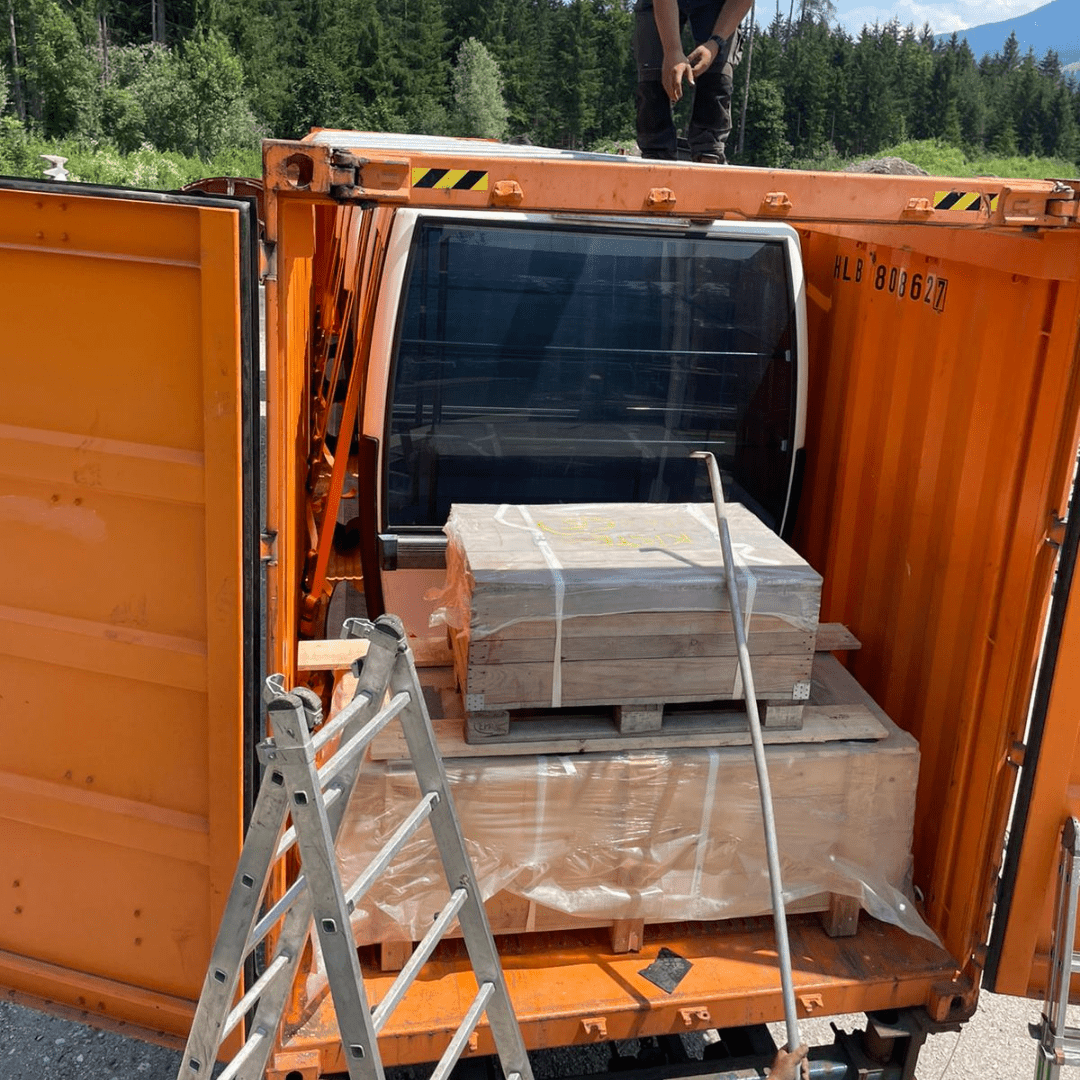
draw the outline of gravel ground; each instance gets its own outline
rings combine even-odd
[[[156,1080],[175,1076],[181,1061],[177,1052],[26,1009],[9,1002],[0,1002],[0,1080]],[[1027,1033],[1027,1022],[1038,1019],[1040,1003],[984,993],[976,1016],[958,1034],[931,1035],[921,1057],[919,1080],[967,1080],[971,1077],[1023,1078],[1034,1074],[1035,1045]],[[603,1066],[594,1047],[571,1051],[553,1051],[537,1055],[536,1070],[539,1079],[592,1072]],[[832,1043],[829,1020],[803,1021],[803,1036],[813,1044]],[[862,1026],[862,1016],[831,1018],[840,1027],[849,1031]],[[783,1025],[771,1025],[775,1040],[784,1041]],[[1070,1009],[1069,1023],[1080,1024],[1080,1008]],[[1065,1070],[1065,1075],[1078,1074],[1080,1070]]]

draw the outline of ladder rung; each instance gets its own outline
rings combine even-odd
[[[274,860],[278,860],[296,844],[296,833],[295,826],[291,826],[282,836],[275,853]],[[328,808],[341,796],[342,792],[341,788],[333,788],[324,797],[324,807]]]
[[[375,1009],[372,1018],[376,1034],[381,1031],[387,1020],[402,999],[421,968],[456,917],[468,897],[467,889],[459,888],[451,894],[450,901],[439,914],[432,926],[409,958],[385,997]]]
[[[429,1080],[445,1080],[457,1062],[470,1036],[475,1029],[494,991],[494,985],[488,981],[480,986],[478,993]]]
[[[252,985],[229,1014],[222,1029],[221,1039],[224,1040],[232,1031],[270,983],[283,971],[290,961],[290,957],[283,954],[276,957],[266,970]]]
[[[429,792],[420,802],[402,823],[372,862],[344,895],[350,911],[358,898],[362,896],[393,860],[404,845],[430,815],[439,798],[437,792]]]
[[[306,886],[306,878],[302,873],[293,884],[257,923],[252,929],[245,945],[244,953],[245,957],[264,939],[270,930],[276,923],[291,907]]]
[[[373,696],[371,691],[364,688],[329,721],[323,725],[312,737],[312,745],[315,751],[320,749],[344,727],[354,719],[357,714],[370,704]]]
[[[217,1080],[232,1080],[247,1061],[267,1038],[267,1031],[258,1028],[249,1037],[241,1049],[217,1078]]]
[[[412,695],[403,691],[395,695],[388,704],[369,721],[318,770],[319,784],[324,788],[339,772],[343,770],[356,755],[362,751],[375,736],[409,704]]]
[[[1075,974],[1080,973],[1080,952],[1074,951],[1071,955],[1071,964],[1070,973]]]

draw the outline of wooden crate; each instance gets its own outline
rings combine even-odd
[[[603,705],[637,705],[739,699],[743,694],[712,504],[606,504],[593,506],[454,506],[449,522],[447,623],[456,674],[468,711]],[[758,698],[772,702],[801,702],[808,696],[822,579],[803,559],[745,508],[733,503],[728,512]]]

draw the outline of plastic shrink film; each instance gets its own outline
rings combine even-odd
[[[521,623],[560,623],[573,618],[654,612],[728,611],[718,530],[712,504],[588,504],[539,506],[454,504],[444,530],[447,537],[447,586],[431,598],[439,604],[431,620],[467,637],[484,638]],[[793,630],[816,632],[821,578],[810,566],[745,507],[731,502],[728,507],[740,605],[747,619],[752,613],[773,617]]]
[[[616,918],[644,918],[648,923],[758,916],[771,910],[758,787],[750,747],[447,760],[446,767],[457,812],[485,899],[503,891],[540,907],[604,924]],[[910,902],[910,860],[918,754],[916,741],[879,714],[889,734],[881,741],[768,747],[767,753],[780,845],[785,894],[793,909],[824,908],[827,892],[855,897],[869,915],[935,941]],[[448,894],[430,830],[422,827],[359,905],[353,917],[358,944],[422,938]],[[408,762],[365,762],[339,837],[338,856],[346,881],[357,877],[419,798],[419,789]]]

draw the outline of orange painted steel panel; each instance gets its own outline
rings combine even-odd
[[[800,519],[800,545],[825,580],[821,617],[847,623],[864,644],[849,666],[890,715],[919,738],[922,759],[914,841],[915,873],[930,924],[977,982],[1015,771],[1006,761],[1013,743],[1022,738],[1054,558],[1045,536],[1055,514],[1064,514],[1065,487],[1075,455],[1077,399],[1076,331],[1080,310],[1075,257],[1069,278],[1061,278],[1061,252],[1017,238],[1017,259],[997,269],[985,249],[997,239],[972,232],[953,238],[952,255],[921,253],[919,229],[903,229],[904,246],[882,244],[875,229],[817,229],[805,235],[811,343],[807,473]],[[925,287],[934,278],[934,298],[927,302]],[[918,274],[920,298],[910,291]]]
[[[109,198],[59,186],[54,191],[0,189],[0,599],[0,815],[5,841],[0,850],[0,985],[105,1019],[125,1021],[166,1033],[183,1034],[197,996],[241,842],[243,649],[239,225],[236,209]]]
[[[1080,694],[1080,586],[1075,577],[1066,610],[1055,677],[1048,708],[1042,746],[1035,772],[1032,800],[1017,872],[1017,885],[1002,946],[999,970],[995,988],[998,992],[1041,997],[1045,992],[1048,975],[1062,826],[1067,816],[1080,814],[1080,728],[1077,723],[1077,701]],[[1080,980],[1074,980],[1072,998],[1076,1002]]]
[[[488,207],[534,211],[777,220],[793,223],[819,221],[889,224],[901,222],[953,231],[997,226],[1058,228],[1074,221],[1076,188],[1051,181],[972,179],[951,181],[921,176],[889,176],[712,167],[693,164],[626,159],[601,161],[582,155],[456,142],[456,149],[427,145],[417,138],[393,147],[387,143],[395,137],[331,130],[315,131],[302,142],[264,141],[264,181],[267,193],[373,201],[412,207],[481,209]],[[488,174],[487,188],[470,190],[414,186],[412,179],[417,170],[466,168]],[[980,212],[932,209],[935,193],[947,186],[997,197],[996,210],[985,197]]]
[[[267,568],[268,670],[283,673],[290,686],[295,678],[295,648],[304,561],[308,547],[304,497],[307,477],[309,366],[311,361],[312,297],[312,266],[315,249],[315,208],[304,203],[284,202],[268,191],[266,240],[277,245],[277,273],[266,280],[267,332],[267,444],[268,466],[267,519],[270,530],[276,533],[276,557]]]
[[[542,934],[498,940],[510,994],[528,1046],[535,1048],[677,1033],[692,1027],[730,1027],[782,1019],[783,1011],[771,924],[761,919],[649,928],[641,953],[612,955],[606,933]],[[952,959],[938,947],[865,917],[855,938],[828,939],[815,916],[794,916],[790,921],[797,1005],[802,1016],[919,1005],[928,999],[934,986],[956,973]],[[388,1023],[379,1043],[386,1064],[407,1064],[438,1059],[475,994],[476,984],[459,941],[444,943]],[[343,1069],[340,1041],[329,996],[324,992],[286,1021],[285,1054],[314,1050],[320,1052],[322,1073]],[[667,946],[693,965],[670,995],[639,974]],[[365,983],[371,1002],[379,1002],[393,982],[394,974],[379,972],[373,956],[365,967]],[[686,1009],[705,1009],[708,1015],[688,1025],[680,1012]],[[478,1053],[493,1052],[487,1027],[480,1029]],[[606,1036],[586,1029],[583,1019],[602,1020]]]

